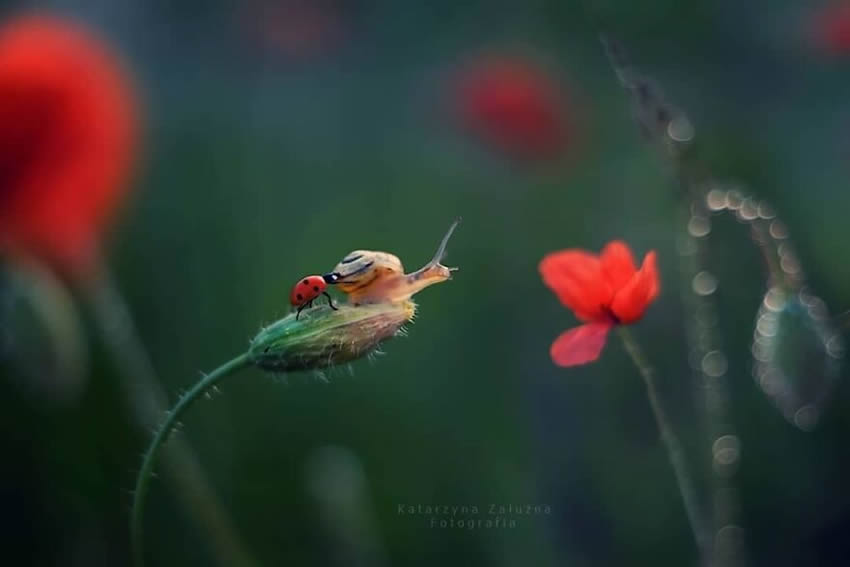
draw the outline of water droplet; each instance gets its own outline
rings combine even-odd
[[[766,220],[773,219],[776,215],[775,211],[769,203],[763,201],[758,204],[758,214],[761,218]]]
[[[795,255],[789,252],[784,253],[780,260],[780,266],[783,271],[787,274],[792,275],[798,274],[801,270],[799,262]]]
[[[778,376],[778,372],[774,369],[769,369],[759,368],[753,372],[758,375],[758,383],[765,393],[770,396],[775,396],[781,389],[781,385]]]
[[[734,435],[724,435],[715,440],[712,446],[712,452],[715,470],[723,474],[731,474],[738,463],[740,459],[741,451],[741,444],[739,438]]]
[[[788,231],[786,226],[781,221],[777,220],[773,220],[770,225],[769,234],[775,239],[780,240],[788,238]]]
[[[812,431],[816,425],[819,418],[819,413],[817,409],[814,405],[808,404],[802,407],[795,412],[793,420],[795,425],[799,428],[805,431]]]
[[[766,293],[763,300],[763,306],[770,311],[781,311],[785,307],[787,300],[785,291],[778,287],[772,287]]]
[[[703,237],[709,234],[711,230],[711,225],[709,219],[706,217],[698,215],[693,215],[688,224],[688,232],[693,236],[698,238]]]
[[[779,316],[774,312],[768,311],[758,317],[756,325],[757,336],[763,339],[766,338],[773,337],[777,334],[779,327]]]
[[[721,211],[725,209],[727,204],[726,193],[724,190],[715,188],[710,190],[706,196],[706,206],[713,211]]]
[[[726,373],[728,366],[727,360],[724,354],[720,350],[715,350],[707,353],[703,358],[701,365],[702,371],[707,375],[713,377],[718,377],[722,376]]]
[[[730,190],[727,194],[727,208],[737,211],[741,206],[743,202],[744,198],[740,191],[734,190]]]
[[[758,204],[752,198],[747,198],[742,203],[737,212],[739,219],[746,221],[752,221],[758,217]]]
[[[801,304],[808,307],[812,305],[821,299],[811,293],[807,288],[802,288],[798,293],[798,297]]]
[[[667,134],[673,141],[683,143],[691,141],[695,135],[695,131],[693,125],[684,114],[680,113],[667,124]]]
[[[692,281],[692,288],[695,293],[702,296],[710,295],[716,291],[718,283],[716,277],[707,271],[701,271],[695,275]]]
[[[755,339],[753,343],[751,350],[753,358],[757,361],[762,362],[766,362],[769,360],[770,354],[769,348],[758,339]]]

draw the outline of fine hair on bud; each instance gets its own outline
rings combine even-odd
[[[303,313],[297,320],[295,314],[291,314],[262,329],[251,342],[248,352],[249,362],[262,369],[275,372],[319,369],[348,362],[370,354],[384,341],[397,335],[404,325],[414,318],[416,306],[411,300],[398,302],[378,303],[355,306],[344,304],[334,310],[327,306],[318,306]]]

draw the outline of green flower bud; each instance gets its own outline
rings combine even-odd
[[[380,343],[398,334],[404,325],[414,318],[416,307],[412,301],[407,300],[402,302],[368,304],[356,306],[342,304],[335,310],[326,305],[318,306],[302,313],[299,319],[291,314],[262,329],[251,342],[248,353],[250,362],[260,368],[276,372],[319,369],[355,360],[374,351]]]

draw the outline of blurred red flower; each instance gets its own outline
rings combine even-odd
[[[244,0],[238,3],[240,13],[236,21],[249,44],[259,47],[274,55],[279,55],[295,60],[307,60],[329,54],[341,46],[346,36],[349,23],[341,4],[335,0]]]
[[[819,47],[835,54],[846,53],[850,51],[850,2],[843,1],[831,3],[815,14],[811,31]]]
[[[39,255],[70,275],[79,276],[93,268],[99,235],[125,190],[133,153],[137,122],[134,96],[122,68],[108,48],[80,27],[50,16],[28,16],[8,21],[0,27],[0,248],[13,254]]]
[[[458,85],[457,98],[460,116],[465,127],[483,141],[513,157],[523,159],[552,158],[566,146],[568,136],[563,97],[552,78],[528,61],[517,58],[504,57],[480,61],[472,65],[461,74]]]
[[[554,362],[561,366],[581,365],[596,360],[604,345],[609,331],[614,325],[634,323],[642,317],[647,307],[657,297],[660,287],[655,252],[651,251],[645,257],[639,271],[636,267],[632,253],[626,244],[619,240],[607,244],[599,256],[579,249],[570,249],[547,254],[540,263],[539,268],[544,282],[558,297],[565,306],[572,310],[577,318],[587,323],[562,333],[551,346],[550,353]]]

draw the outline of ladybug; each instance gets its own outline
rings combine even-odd
[[[302,310],[308,306],[312,307],[313,301],[321,295],[325,295],[329,301],[329,305],[333,310],[337,310],[330,295],[326,291],[328,283],[335,283],[335,279],[330,275],[326,276],[312,275],[303,278],[294,285],[290,293],[290,302],[293,307],[298,307],[296,315],[297,320]]]

